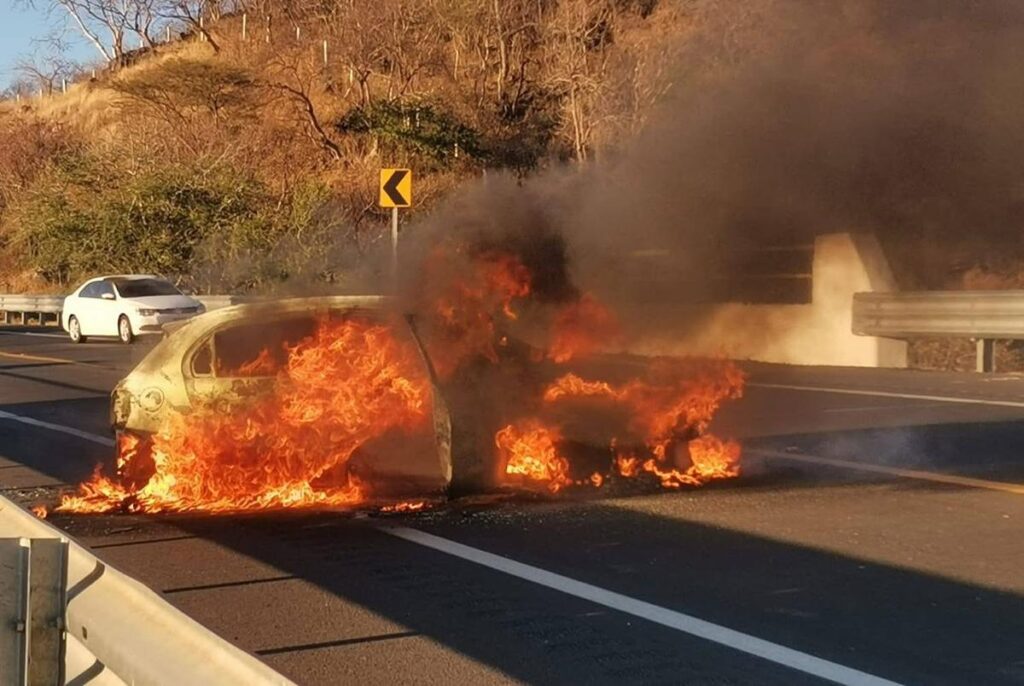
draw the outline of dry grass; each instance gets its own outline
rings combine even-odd
[[[66,93],[56,93],[38,98],[27,99],[18,104],[8,101],[0,104],[0,111],[23,114],[61,123],[93,135],[101,135],[117,129],[121,117],[117,107],[120,96],[116,91],[108,87],[109,80],[126,78],[159,68],[168,59],[182,57],[194,59],[209,58],[213,53],[207,44],[190,41],[169,43],[159,47],[158,51],[113,76],[102,73],[95,79],[70,84]]]
[[[920,369],[950,371],[975,371],[976,353],[975,343],[966,339],[930,339],[914,339],[909,342],[908,363],[910,367]],[[1016,341],[997,341],[995,348],[995,367],[999,372],[1024,372],[1024,345]]]

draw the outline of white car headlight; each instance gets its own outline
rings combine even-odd
[[[140,316],[147,317],[153,316],[157,314],[157,310],[150,308],[137,308],[137,312]]]

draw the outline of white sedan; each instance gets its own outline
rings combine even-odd
[[[88,336],[115,336],[125,343],[131,343],[136,335],[161,332],[163,324],[188,318],[205,311],[204,306],[196,300],[182,293],[170,282],[154,275],[121,275],[94,278],[86,282],[65,299],[61,316],[61,325],[75,343],[84,342]]]

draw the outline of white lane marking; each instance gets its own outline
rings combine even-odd
[[[899,686],[894,682],[878,677],[688,615],[608,590],[421,531],[404,527],[383,527],[379,530],[397,537],[594,603],[671,628],[780,665],[836,683],[851,686]]]
[[[36,427],[43,428],[73,436],[102,445],[112,447],[115,445],[115,441],[111,438],[83,431],[73,428],[3,411],[0,411],[0,419],[5,419]]]
[[[1007,482],[989,480],[943,473],[908,469],[797,453],[793,453],[764,449],[751,448],[745,451],[746,456],[775,459],[779,459],[830,466],[859,471],[884,474],[904,478],[970,487],[1011,493],[1024,496],[1024,485]]]
[[[927,409],[939,407],[943,407],[944,403],[927,403],[923,404],[910,406],[906,405],[888,405],[827,408],[821,410],[822,413],[842,413],[859,412],[888,411],[897,410],[906,411],[909,409]]]
[[[902,393],[874,390],[794,385],[756,382],[746,384],[751,387],[816,392],[866,396],[913,399],[952,403],[985,405],[1024,408],[1024,401],[1019,401],[942,396],[921,394]]]

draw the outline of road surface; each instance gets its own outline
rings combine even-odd
[[[492,683],[567,684],[1024,684],[1024,378],[1013,376],[751,365],[747,396],[721,411],[715,433],[744,439],[744,475],[701,489],[613,498],[463,502],[441,510],[402,516],[284,513],[227,517],[145,516],[53,516],[51,522],[71,533],[100,557],[146,583],[199,621],[301,684]],[[75,347],[53,332],[0,329],[0,491],[22,503],[48,502],[113,457],[107,427],[108,392],[145,350],[102,341]]]

